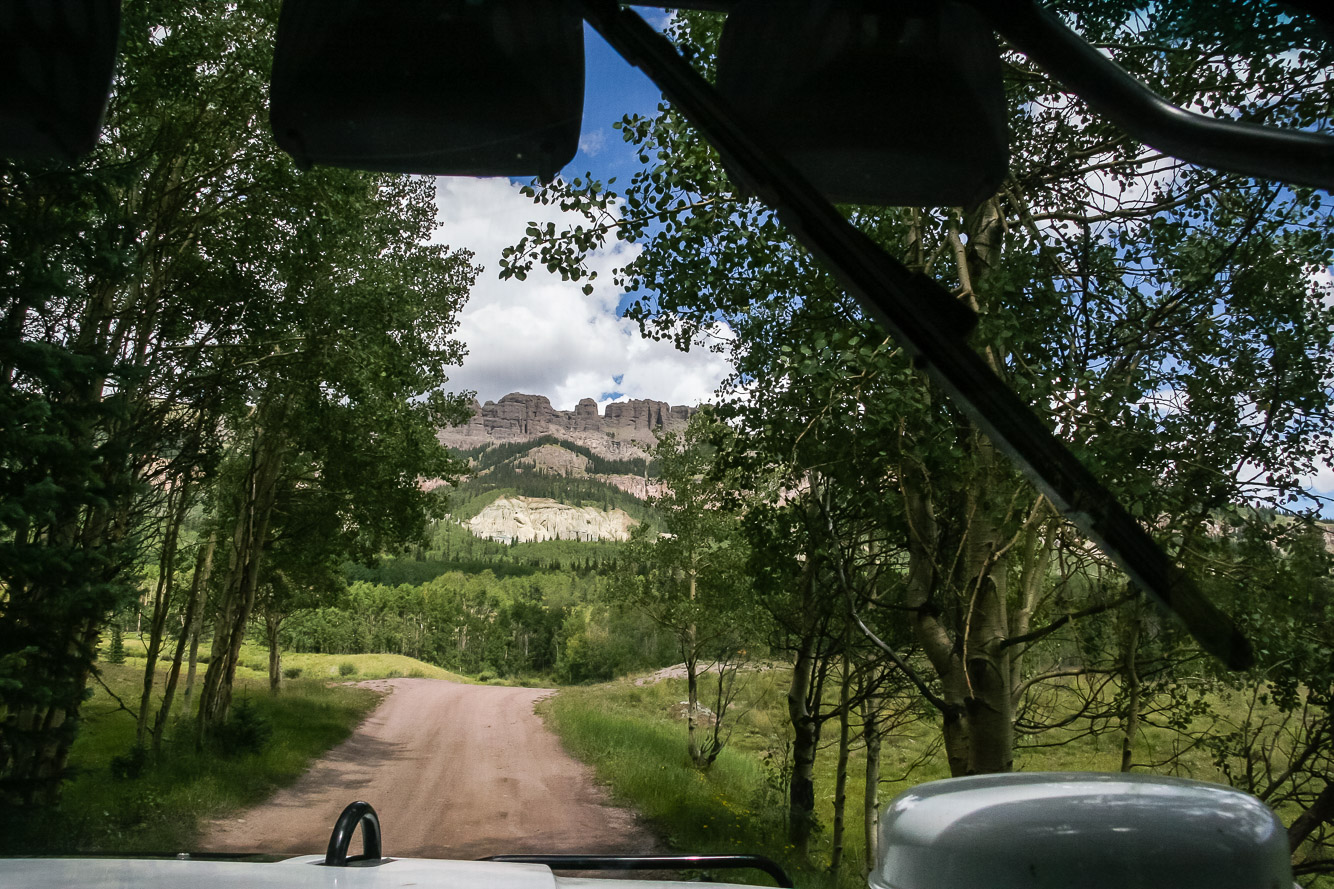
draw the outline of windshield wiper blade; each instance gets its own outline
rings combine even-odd
[[[828,266],[869,315],[886,328],[966,414],[1012,460],[1061,513],[1089,537],[1151,598],[1176,615],[1201,646],[1233,669],[1245,669],[1254,662],[1250,644],[1229,617],[1213,605],[1132,516],[965,342],[971,327],[959,303],[938,282],[910,270],[849,222],[793,167],[754,138],[716,90],[683,59],[672,44],[635,12],[611,0],[582,0],[585,18],[620,55],[647,74],[665,95],[724,156],[729,166],[760,198],[773,207],[799,242]]]

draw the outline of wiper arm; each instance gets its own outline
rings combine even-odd
[[[683,59],[669,41],[634,12],[612,0],[582,0],[585,18],[617,52],[648,75],[665,95],[726,158],[730,169],[777,212],[799,242],[828,266],[869,315],[882,324],[997,447],[1004,451],[1063,515],[1083,531],[1149,596],[1178,617],[1201,646],[1233,669],[1244,669],[1253,663],[1251,647],[1230,618],[1213,605],[1104,486],[1074,456],[965,342],[975,319],[938,282],[910,270],[850,223],[794,167],[753,138],[717,91]]]
[[[1265,179],[1334,190],[1334,139],[1321,134],[1218,119],[1183,109],[1157,95],[1050,13],[1030,0],[962,0],[983,16],[1009,43],[1128,134],[1156,150],[1191,163]]]

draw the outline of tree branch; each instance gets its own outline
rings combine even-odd
[[[952,706],[933,692],[917,672],[890,646],[878,637],[863,621],[856,610],[852,590],[845,571],[842,559],[834,559],[837,575],[846,598],[850,615],[857,626],[870,641],[887,655],[932,706],[936,707],[941,713],[946,714],[956,711],[957,707]],[[831,515],[825,503],[818,496],[816,499],[825,520],[826,528],[831,541],[837,539]]]
[[[1327,783],[1314,802],[1299,815],[1288,829],[1290,850],[1295,851],[1320,825],[1334,821],[1334,783]]]
[[[1067,612],[1049,624],[1043,627],[1018,636],[1003,640],[1000,644],[1001,650],[1016,645],[1036,641],[1056,631],[1073,619],[1077,619],[1103,612],[1119,606],[1136,598],[1139,594],[1135,592],[1131,592],[1111,601],[1074,612]]]
[[[108,687],[104,681],[99,670],[94,669],[92,672],[93,677],[98,682],[111,698],[115,700],[118,706],[118,710],[124,711],[133,718],[137,719],[137,713],[126,706],[119,696]]]

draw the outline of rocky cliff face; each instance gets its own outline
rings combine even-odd
[[[513,461],[516,467],[533,469],[539,472],[565,477],[576,478],[588,476],[589,458],[565,448],[554,445],[542,445],[531,450],[525,455]]]
[[[619,508],[605,512],[592,507],[575,507],[544,498],[500,497],[465,524],[474,535],[508,543],[561,539],[588,541],[601,540],[625,540],[629,538],[630,530],[637,522]]]
[[[466,449],[489,443],[523,441],[551,434],[583,445],[599,455],[614,459],[645,456],[645,446],[651,446],[662,432],[683,429],[697,408],[671,405],[653,400],[632,400],[608,405],[604,415],[599,414],[596,402],[590,398],[581,399],[574,411],[556,411],[546,396],[511,393],[498,402],[474,403],[474,414],[466,425],[440,430],[440,441],[451,447]]]
[[[607,484],[617,488],[640,500],[663,496],[669,491],[666,485],[657,480],[649,480],[637,475],[609,474],[597,476],[600,480]]]

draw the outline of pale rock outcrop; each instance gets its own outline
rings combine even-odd
[[[647,480],[641,476],[633,475],[615,474],[598,476],[600,480],[621,490],[640,500],[644,500],[653,497],[661,497],[667,493],[667,486],[656,480]]]
[[[628,540],[631,528],[638,523],[621,509],[604,511],[591,507],[575,507],[545,498],[499,497],[465,524],[474,535],[508,543],[561,539],[588,541],[601,540]]]

